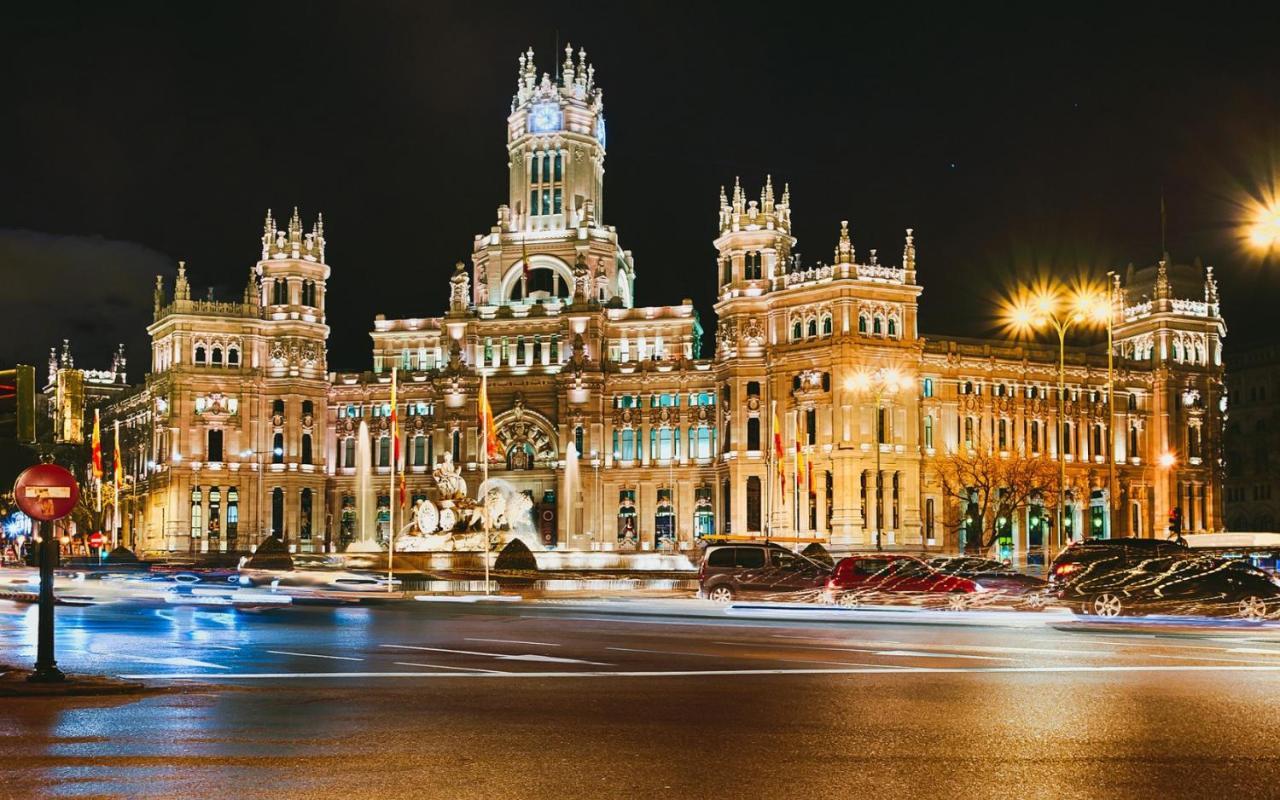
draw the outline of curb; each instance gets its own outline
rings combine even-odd
[[[0,674],[0,697],[7,698],[40,697],[73,697],[137,695],[155,691],[142,683],[97,676],[68,676],[66,681],[54,683],[31,683],[26,680],[31,670],[6,668]]]

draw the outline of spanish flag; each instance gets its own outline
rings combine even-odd
[[[482,374],[481,384],[478,405],[478,426],[484,437],[487,459],[497,458],[500,448],[494,418],[487,392],[487,374]]]
[[[123,484],[122,458],[120,445],[119,432],[119,420],[116,420],[114,426],[113,468],[113,484],[117,492],[119,492]]]
[[[801,441],[804,436],[802,429],[803,411],[798,409],[796,416],[796,437],[795,442],[796,470],[795,475],[797,503],[800,503],[800,491],[801,483],[806,474],[805,457],[802,447]]]
[[[782,501],[785,505],[785,488],[786,484],[784,466],[784,455],[782,431],[777,412],[777,401],[773,400],[771,404],[774,447],[774,459],[777,465],[777,473],[782,495]]]
[[[96,407],[94,413],[94,420],[91,443],[92,443],[92,472],[94,479],[100,482],[103,476],[103,467],[101,447],[99,411]]]

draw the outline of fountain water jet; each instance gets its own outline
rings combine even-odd
[[[565,481],[565,502],[560,505],[568,511],[566,523],[566,543],[571,543],[576,532],[574,526],[579,487],[579,457],[575,443],[571,441],[568,446],[566,456]]]
[[[378,544],[374,533],[376,524],[372,485],[371,447],[368,426],[365,420],[361,419],[358,430],[356,453],[356,493],[358,532],[357,539],[348,546],[347,552],[378,552],[382,549]]]

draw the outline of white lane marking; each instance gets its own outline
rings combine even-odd
[[[811,675],[1002,674],[1107,673],[1253,672],[1280,673],[1280,665],[1108,665],[1102,666],[956,667],[904,667],[874,666],[859,668],[750,669],[681,670],[673,671],[605,671],[489,673],[473,672],[442,673],[438,672],[366,672],[279,673],[232,673],[215,675],[226,680],[246,679],[351,678],[520,678],[637,677],[711,677],[734,676]],[[124,679],[207,679],[213,676],[207,673],[170,673],[166,674],[128,674],[117,676]]]
[[[363,661],[363,658],[338,656],[287,651],[268,650],[264,652],[275,654],[302,657],[318,658],[334,660],[357,661]]]
[[[463,641],[486,642],[525,645],[537,646],[558,647],[562,645],[556,643],[551,643],[531,641],[513,640],[490,638],[472,638],[468,637]]]
[[[868,651],[877,655],[919,658],[944,658],[986,660],[1001,660],[1010,661],[1015,659],[990,656],[971,655],[956,653],[933,653],[905,650],[884,650],[880,651]]]
[[[688,656],[717,657],[717,654],[671,651],[667,651],[647,649],[618,647],[606,647],[607,650],[626,652],[645,653],[678,656]]]
[[[502,660],[581,664],[609,666],[607,662],[598,662],[533,654],[503,654],[486,652],[392,644],[384,644],[380,647],[390,648],[480,656]]]
[[[224,645],[218,644],[207,644],[193,643],[200,646],[217,649],[232,650],[240,650],[241,648],[237,646]]]
[[[1196,655],[1194,654],[1181,655],[1167,654],[1145,654],[1141,657],[1174,660],[1207,661],[1246,664],[1273,664],[1277,662],[1255,659],[1243,659]]]
[[[437,669],[454,670],[465,672],[492,673],[493,674],[516,674],[502,671],[477,668],[461,667],[413,662],[395,662],[393,663],[400,666],[425,667]]]
[[[939,657],[969,658],[987,660],[1014,660],[1006,658],[986,656],[964,655],[949,653],[940,653],[934,656],[930,654],[904,650],[894,651],[886,651],[878,647],[883,645],[900,644],[895,642],[878,642],[859,642],[873,647],[866,648],[844,647],[828,647],[812,645],[772,645],[779,648],[846,652],[856,652],[873,654],[912,655]],[[993,652],[1006,652],[1061,653],[1095,655],[1107,654],[1087,651],[1059,651],[1022,648],[967,645],[919,645],[915,647],[930,648],[937,650],[975,650]],[[718,641],[714,644],[741,647],[756,647],[754,643]]]
[[[578,621],[619,622],[638,624],[705,627],[724,622],[728,619],[711,618],[708,622],[690,622],[632,619],[620,615],[616,617],[557,616],[556,619],[562,619]],[[527,618],[545,620],[552,619],[547,615],[521,615],[521,618]],[[755,625],[754,627],[784,627],[777,625]]]
[[[1232,653],[1256,654],[1280,656],[1280,649],[1238,647],[1225,650]]]
[[[161,664],[172,666],[201,667],[219,669],[230,669],[230,667],[194,659],[181,657],[158,658],[123,654],[119,654],[118,658],[141,663]]]

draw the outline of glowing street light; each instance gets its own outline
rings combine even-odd
[[[1176,456],[1170,452],[1164,452],[1159,457],[1159,466],[1163,469],[1170,469],[1176,465],[1177,461]]]
[[[1059,366],[1057,432],[1057,454],[1059,463],[1058,506],[1056,536],[1061,540],[1065,508],[1065,454],[1063,444],[1065,419],[1065,340],[1067,333],[1073,326],[1095,324],[1101,319],[1107,320],[1110,346],[1110,306],[1104,292],[1081,286],[1069,291],[1057,287],[1041,286],[1033,289],[1022,288],[1006,305],[1004,313],[1007,328],[1016,335],[1029,336],[1047,327],[1057,333],[1059,342]],[[1044,539],[1045,563],[1049,563],[1052,556],[1050,541],[1047,535]]]
[[[1258,204],[1254,210],[1247,226],[1246,236],[1249,246],[1257,252],[1264,254],[1280,248],[1280,202],[1275,201],[1265,204]]]
[[[908,391],[915,385],[912,378],[894,366],[872,370],[861,369],[847,376],[844,383],[846,390],[873,397],[876,405],[876,429],[875,444],[876,460],[875,483],[876,520],[875,543],[877,550],[882,550],[883,485],[881,473],[881,446],[884,435],[882,415],[885,396],[894,397],[901,391]]]

